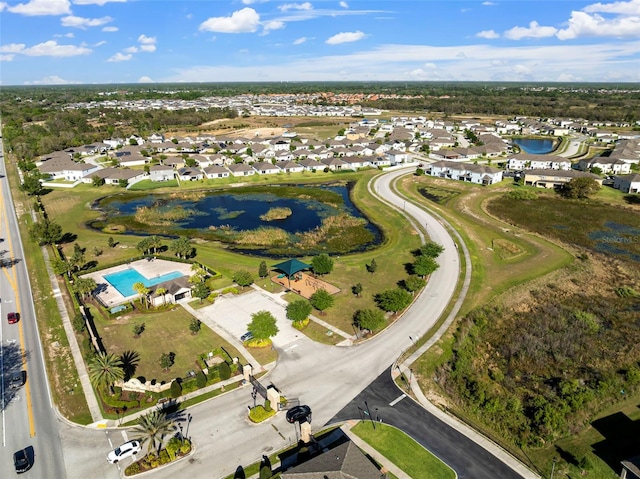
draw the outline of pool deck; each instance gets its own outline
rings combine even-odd
[[[80,276],[83,278],[89,278],[94,279],[98,287],[95,295],[102,303],[108,307],[116,306],[130,301],[137,298],[137,294],[125,297],[104,278],[107,275],[127,270],[132,268],[148,279],[152,279],[159,276],[176,271],[180,272],[187,276],[192,276],[191,265],[189,264],[158,259],[152,260],[140,260],[90,273]]]

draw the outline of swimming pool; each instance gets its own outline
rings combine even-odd
[[[145,277],[133,268],[110,274],[104,276],[104,279],[108,282],[121,294],[125,297],[132,296],[137,294],[133,287],[135,283],[141,282],[148,288],[169,280],[178,278],[184,276],[184,273],[177,271],[164,274],[150,279]]]

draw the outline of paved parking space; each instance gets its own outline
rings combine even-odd
[[[211,321],[216,323],[238,341],[241,335],[247,332],[247,326],[252,320],[251,315],[259,311],[265,310],[271,312],[276,319],[279,332],[272,340],[275,347],[282,348],[292,342],[307,337],[292,326],[290,320],[286,318],[286,312],[285,307],[274,300],[258,291],[253,290],[239,295],[226,295],[218,297],[213,305],[207,306],[198,310],[199,313],[204,315]]]

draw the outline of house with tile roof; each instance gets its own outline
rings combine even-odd
[[[425,173],[436,177],[445,178],[477,184],[484,185],[489,185],[501,182],[503,179],[503,171],[499,169],[483,165],[448,161],[443,160],[429,164],[425,169]]]

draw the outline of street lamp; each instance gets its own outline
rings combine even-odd
[[[554,457],[553,462],[551,474],[550,479],[553,479],[554,472],[556,464],[557,458]]]
[[[180,435],[181,443],[184,443],[184,437],[182,432],[183,428],[181,423],[178,423],[178,427],[180,431]]]
[[[368,405],[367,401],[364,401],[367,412],[367,416],[368,415],[374,430],[375,430],[375,422],[374,422],[372,417],[371,416],[370,410]]]
[[[191,422],[193,418],[191,414],[189,412],[187,415],[187,419],[186,436],[189,441],[189,428],[190,422]]]

